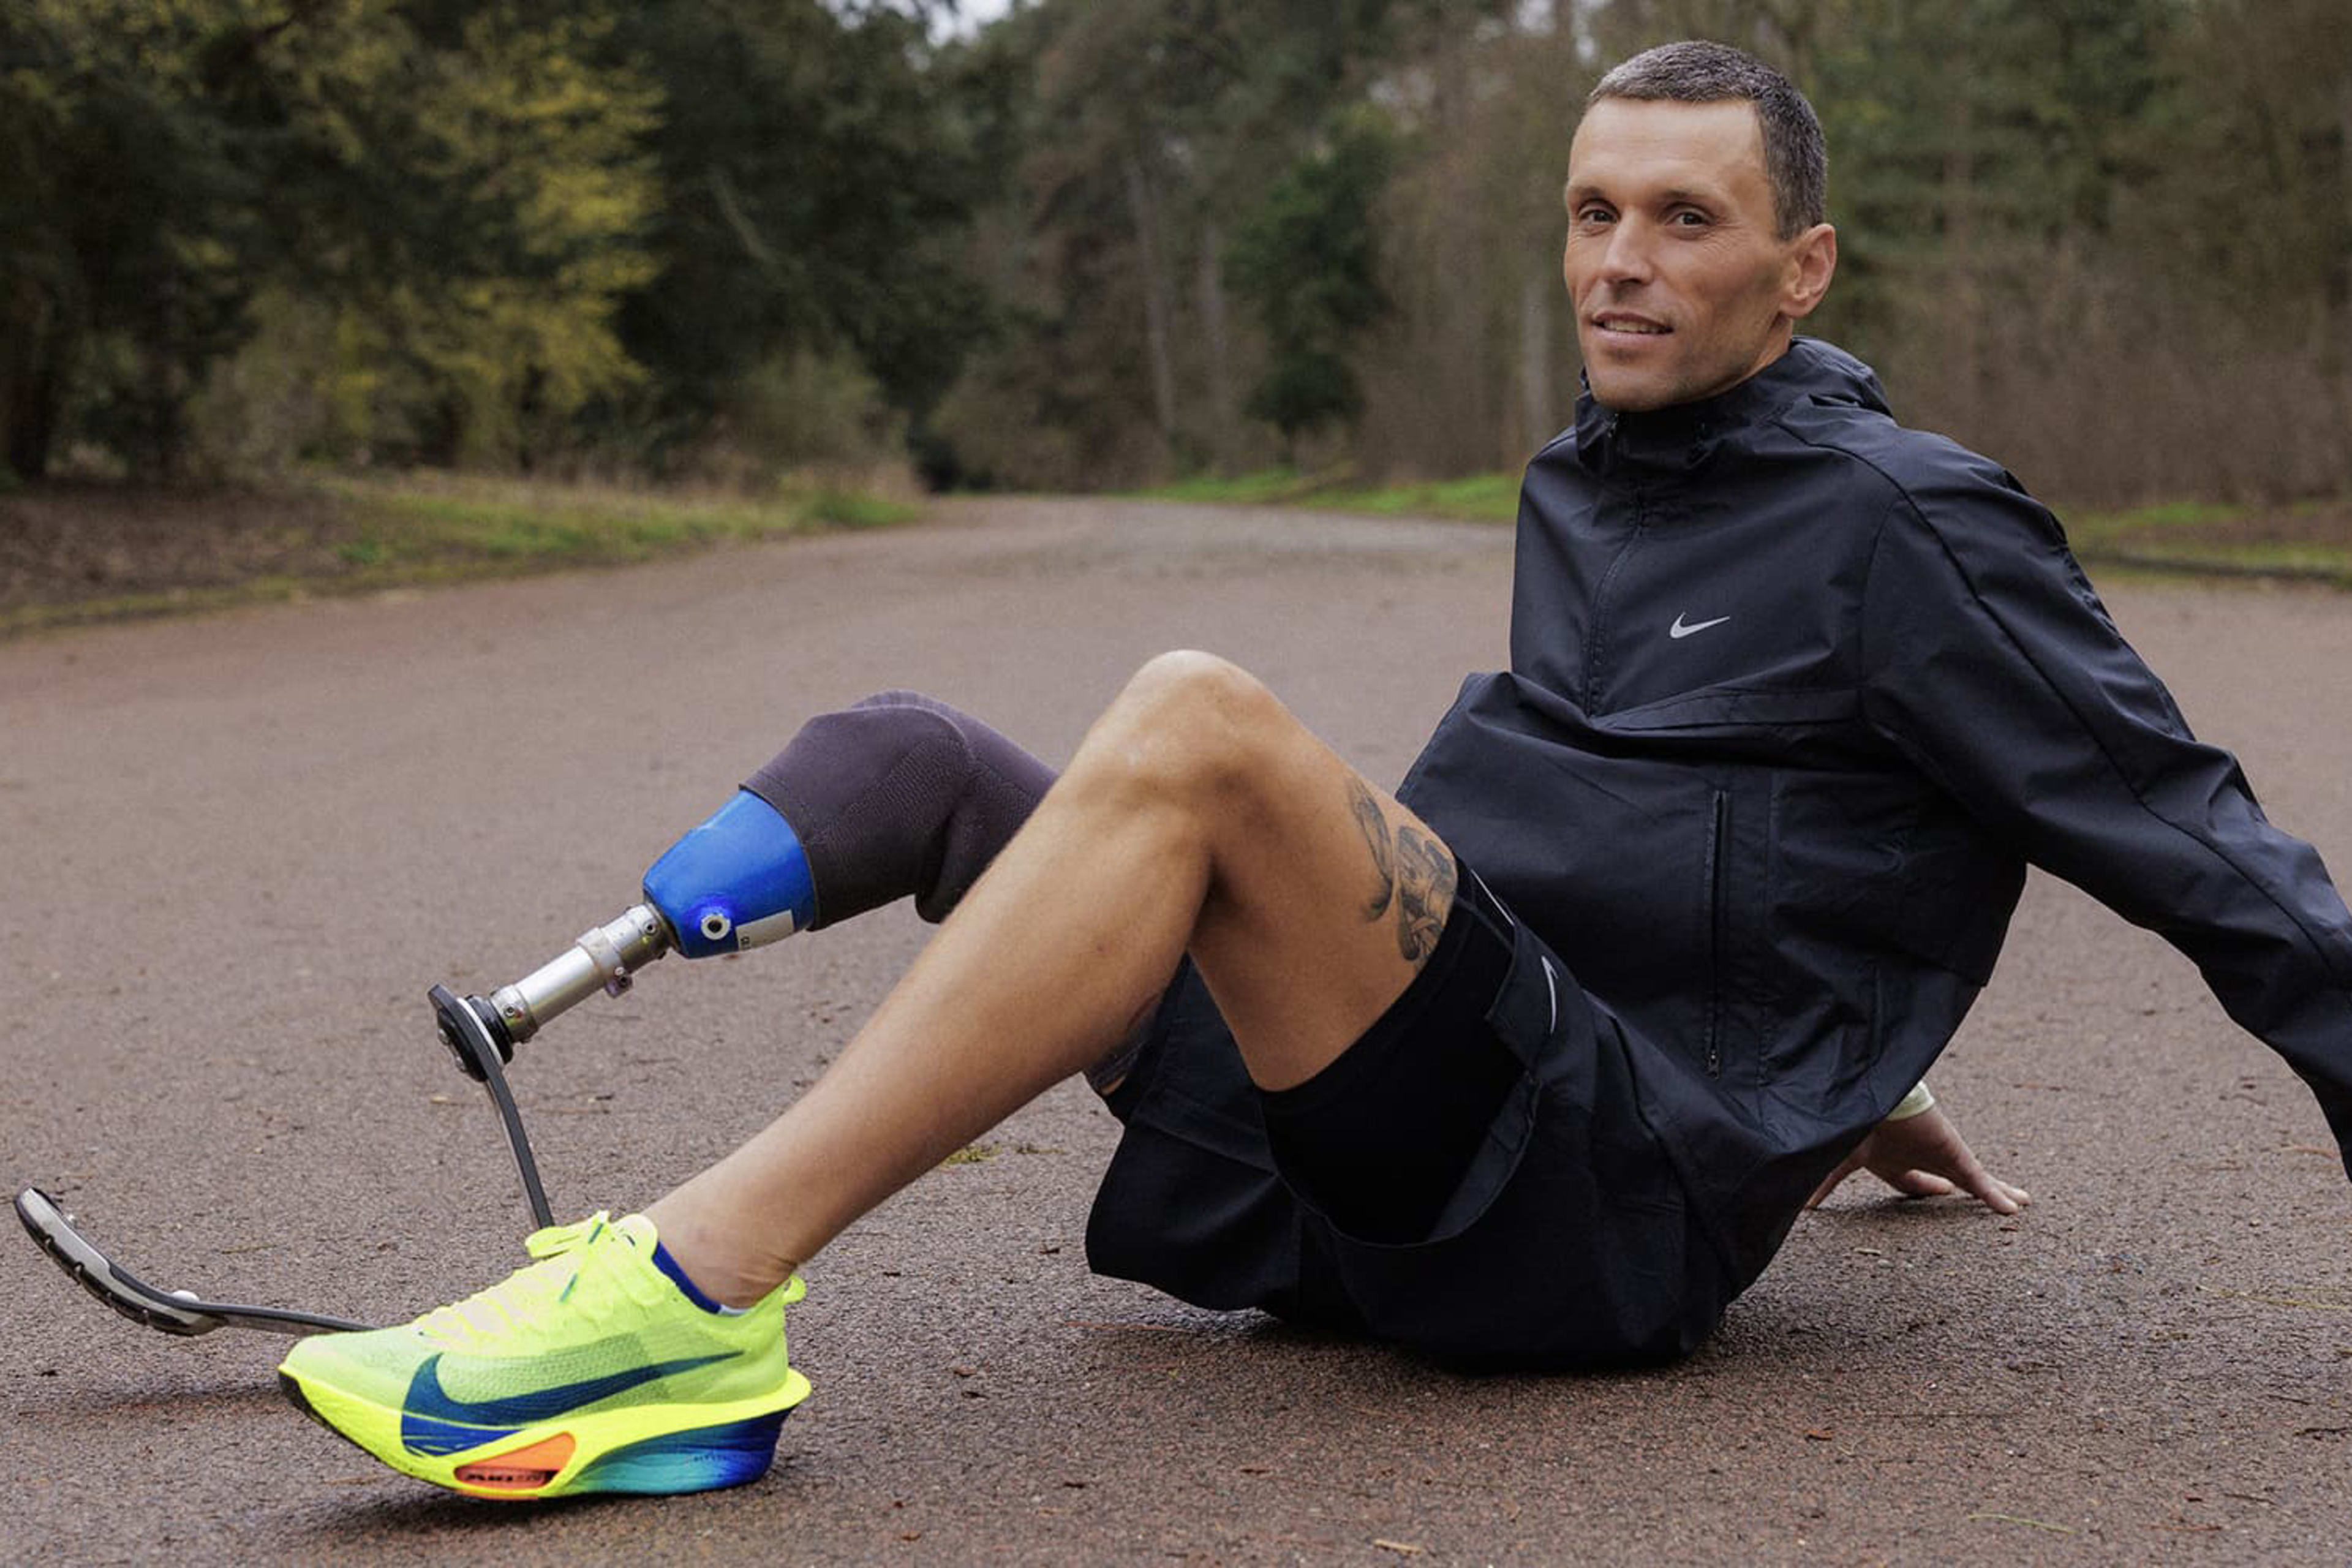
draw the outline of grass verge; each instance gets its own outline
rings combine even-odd
[[[2310,582],[2352,591],[2352,498],[2282,507],[2177,501],[2121,510],[2069,511],[2063,514],[2071,543],[2085,563],[2157,574]],[[1272,469],[1228,478],[1200,478],[1140,492],[1144,498],[1212,504],[1269,506],[1388,515],[1414,515],[1482,521],[1511,521],[1517,515],[1518,476],[1500,472],[1444,481],[1365,486],[1348,469],[1314,473]]]
[[[2085,563],[2165,574],[2309,582],[2352,591],[2352,499],[2273,507],[2193,502],[2166,502],[2121,510],[2075,512],[2065,519],[2070,541]]]
[[[1274,506],[1373,514],[1426,516],[1474,521],[1510,521],[1517,515],[1518,475],[1507,473],[1484,474],[1446,480],[1366,485],[1349,468],[1305,474],[1287,469],[1272,469],[1227,478],[1202,477],[1139,492],[1142,498],[1210,504]]]
[[[322,483],[357,525],[356,535],[337,547],[341,557],[362,574],[486,574],[542,567],[628,563],[720,542],[766,540],[832,529],[878,526],[908,519],[915,508],[856,492],[824,488],[787,489],[766,500],[544,485],[519,480],[411,475],[396,480],[338,478]]]
[[[326,476],[268,490],[151,492],[64,488],[0,499],[0,638],[50,626],[191,613],[271,602],[646,561],[723,544],[905,522],[920,508],[866,492],[816,485],[788,486],[767,497],[640,490],[424,473],[397,476]]]

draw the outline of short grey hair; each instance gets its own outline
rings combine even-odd
[[[1683,41],[1659,46],[1627,59],[1606,73],[1587,98],[1586,109],[1605,100],[1668,100],[1696,103],[1741,100],[1754,103],[1761,132],[1767,175],[1773,194],[1779,237],[1784,240],[1825,219],[1828,159],[1824,135],[1811,104],[1784,74],[1735,47],[1706,41]]]

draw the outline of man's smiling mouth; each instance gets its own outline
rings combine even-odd
[[[1604,314],[1591,318],[1594,327],[1601,331],[1638,335],[1665,335],[1672,330],[1664,324],[1637,317]]]

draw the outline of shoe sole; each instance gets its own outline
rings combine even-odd
[[[415,1454],[398,1437],[402,1412],[344,1393],[329,1384],[280,1370],[279,1385],[292,1405],[335,1435],[403,1474],[462,1493],[496,1500],[525,1500],[597,1492],[673,1494],[741,1485],[760,1479],[770,1468],[782,1423],[811,1390],[805,1376],[790,1369],[781,1388],[753,1399],[705,1406],[643,1405],[611,1412],[577,1414],[504,1433],[476,1447],[444,1455]],[[680,1424],[664,1428],[665,1417]]]

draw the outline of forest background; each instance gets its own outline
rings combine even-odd
[[[1288,466],[1381,479],[1511,472],[1570,417],[1575,341],[1558,271],[1566,146],[1583,95],[1604,66],[1651,42],[1694,35],[1735,41],[1792,72],[1826,121],[1842,274],[1814,329],[1875,363],[1902,417],[1994,453],[2044,495],[2097,506],[2185,499],[2331,505],[2352,494],[2352,16],[2342,0],[1035,0],[977,28],[921,0],[9,0],[0,26],[0,489],[79,477],[178,481],[419,468],[737,487],[903,466],[935,486],[1096,490]]]

